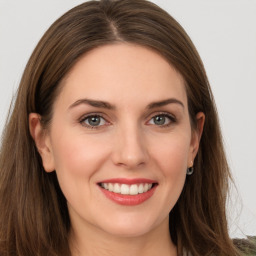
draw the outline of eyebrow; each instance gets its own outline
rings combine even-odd
[[[115,107],[109,103],[104,101],[95,100],[87,99],[79,99],[69,106],[69,109],[73,108],[79,105],[84,104],[92,106],[97,108],[101,108],[110,109],[110,110],[115,109]]]
[[[161,107],[172,103],[178,104],[184,108],[184,104],[179,100],[174,98],[169,98],[171,99],[168,99],[161,101],[150,103],[147,108],[150,109]]]
[[[107,102],[103,101],[88,99],[84,98],[86,99],[80,99],[71,104],[68,109],[70,109],[82,104],[90,105],[91,106],[98,108],[103,108],[111,110],[114,110],[116,107],[113,105]],[[173,103],[178,104],[184,108],[184,104],[180,101],[179,100],[174,98],[169,98],[171,99],[168,99],[160,101],[150,103],[147,107],[149,109],[157,108],[160,107]]]

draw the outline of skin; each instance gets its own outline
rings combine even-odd
[[[62,89],[53,106],[53,117],[48,131],[44,130],[40,124],[40,116],[35,113],[30,113],[30,130],[43,160],[43,165],[46,172],[56,171],[61,188],[67,200],[72,229],[70,235],[70,244],[73,255],[173,255],[177,255],[176,249],[170,238],[168,227],[168,215],[178,199],[185,182],[187,168],[192,166],[199,146],[200,137],[203,129],[204,117],[203,113],[197,113],[197,128],[192,131],[189,119],[186,93],[183,79],[179,73],[162,57],[157,53],[147,48],[135,45],[121,43],[101,47],[93,50],[83,56],[76,64],[62,82]],[[152,197],[141,204],[134,206],[119,205],[105,197],[97,183],[110,178],[145,178],[157,181],[158,185]],[[111,105],[110,109],[103,106],[93,106],[84,100],[104,101]],[[93,128],[89,125],[91,120],[88,115],[102,115],[99,123]],[[161,102],[168,99],[173,100],[161,106],[152,105],[152,103]],[[165,122],[160,124],[156,121],[158,116]]]

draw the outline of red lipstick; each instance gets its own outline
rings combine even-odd
[[[140,178],[133,179],[121,178],[113,178],[115,179],[110,179],[101,181],[98,183],[112,183],[129,184],[136,184],[145,183],[149,183],[153,184],[154,183],[158,183],[155,181],[150,179]]]
[[[123,205],[131,206],[138,205],[144,202],[153,196],[157,186],[157,182],[153,180],[149,179],[139,178],[141,179],[132,179],[116,178],[114,179],[110,179],[102,181],[98,183],[100,189],[104,194],[107,198],[113,201],[118,204]],[[118,191],[115,191],[116,189],[109,191],[110,188],[105,188],[104,189],[103,184],[114,187],[118,186]],[[120,193],[122,189],[125,185],[126,189],[126,191],[128,190],[127,194]],[[131,194],[131,187],[132,187],[136,190],[135,194]],[[142,191],[138,192],[138,189],[140,185],[140,189],[146,187],[142,193]]]

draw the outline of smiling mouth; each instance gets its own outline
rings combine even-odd
[[[128,206],[135,206],[141,204],[151,198],[154,194],[159,184],[154,180],[142,178],[131,179],[123,178],[115,178],[113,179],[103,180],[97,183],[101,191],[107,198],[118,204]]]
[[[145,183],[131,184],[113,183],[99,183],[98,185],[104,189],[110,192],[111,192],[122,195],[136,195],[145,193],[149,191],[158,184],[156,183]]]

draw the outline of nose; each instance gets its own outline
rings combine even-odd
[[[146,140],[144,137],[143,132],[139,131],[141,130],[135,126],[133,127],[128,127],[120,129],[116,132],[115,140],[114,141],[112,155],[112,159],[115,165],[121,166],[127,169],[135,169],[142,166],[146,164],[149,159]]]

